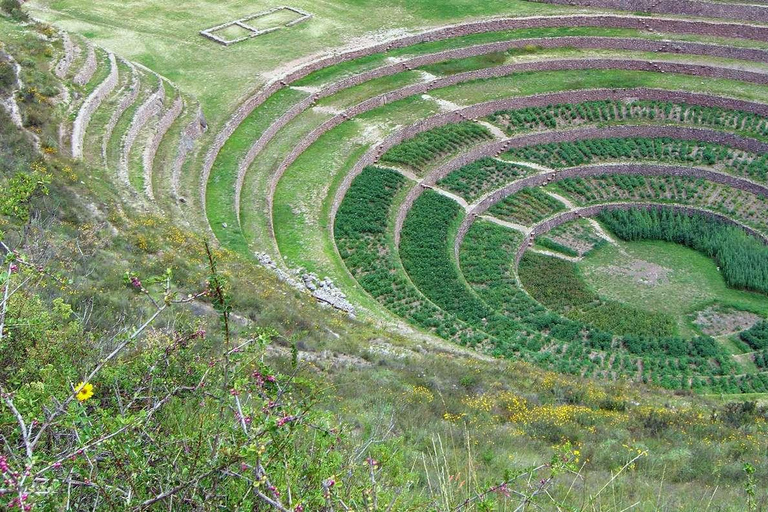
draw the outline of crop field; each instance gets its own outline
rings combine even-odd
[[[768,315],[764,302],[768,288],[761,264],[768,218],[768,31],[741,9],[717,11],[710,22],[666,16],[689,13],[596,13],[548,2],[349,2],[343,10],[332,4],[301,1],[291,5],[312,15],[295,26],[287,10],[253,22],[283,27],[230,45],[219,44],[198,33],[276,7],[262,2],[204,2],[204,7],[184,15],[166,0],[153,0],[128,9],[109,0],[96,6],[77,0],[34,0],[28,4],[33,14],[77,35],[65,49],[66,76],[80,97],[72,108],[73,136],[83,138],[83,159],[103,164],[138,208],[147,203],[250,261],[266,257],[289,274],[327,276],[344,296],[343,310],[377,321],[405,320],[413,329],[479,350],[582,376],[636,379],[680,390],[760,389],[768,375],[741,336]],[[729,342],[709,339],[704,326],[720,309],[746,312]],[[647,273],[658,282],[644,295],[635,281]],[[227,39],[250,31],[230,24]],[[733,21],[738,14],[748,17],[747,29]],[[680,304],[678,312],[662,306]]]

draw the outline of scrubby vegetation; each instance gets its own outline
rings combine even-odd
[[[584,124],[600,124],[636,121],[674,122],[732,130],[754,136],[768,137],[768,118],[748,112],[728,110],[720,108],[646,100],[623,101],[603,100],[572,104],[561,104],[500,111],[488,117],[490,121],[500,126],[509,134],[525,131],[555,129]]]
[[[438,185],[461,196],[468,201],[476,200],[484,194],[502,185],[535,173],[534,169],[501,161],[493,158],[482,158],[455,171],[438,181]]]
[[[749,346],[755,350],[762,350],[768,348],[768,322],[765,321],[761,321],[751,328],[741,333],[740,338],[748,344]]]
[[[768,156],[747,153],[716,144],[663,138],[606,138],[526,147],[510,150],[507,154],[512,159],[528,161],[557,168],[578,166],[593,163],[620,160],[667,162],[689,165],[724,166],[725,170],[734,174],[765,182],[768,175]]]
[[[761,230],[768,230],[768,198],[721,184],[711,182],[701,178],[674,176],[607,175],[585,178],[568,178],[558,182],[553,186],[559,191],[581,205],[626,201],[631,201],[681,204],[701,207],[721,213]]]
[[[538,188],[527,188],[507,197],[490,208],[489,213],[499,218],[524,225],[532,225],[565,209],[565,205],[555,198]]]
[[[396,146],[383,155],[382,161],[409,166],[419,170],[422,170],[437,158],[457,151],[480,141],[492,138],[490,131],[483,125],[472,122],[462,122],[464,123],[451,124],[421,133],[411,139]]]
[[[729,40],[709,34],[667,32],[667,21],[646,16],[556,17],[568,10],[516,0],[476,2],[418,0],[347,6],[339,18],[337,2],[316,3],[309,23],[225,48],[209,49],[197,32],[213,18],[236,19],[247,6],[224,2],[178,16],[178,5],[155,1],[152,12],[106,3],[4,0],[0,6],[0,506],[12,510],[186,510],[373,511],[640,510],[760,510],[768,499],[759,483],[768,479],[766,321],[717,337],[680,335],[668,315],[601,296],[580,276],[582,257],[620,247],[591,220],[575,220],[534,239],[498,221],[532,225],[566,209],[566,204],[644,199],[706,206],[759,229],[765,225],[764,197],[690,178],[606,176],[554,184],[563,202],[541,188],[527,188],[484,209],[490,191],[543,171],[536,163],[558,168],[591,162],[648,160],[703,165],[765,182],[765,155],[677,139],[609,139],[517,149],[469,164],[432,185],[411,180],[500,134],[483,122],[466,121],[426,131],[380,155],[374,145],[428,116],[484,101],[571,88],[654,87],[711,92],[765,102],[759,42]],[[658,58],[703,64],[705,57],[680,54],[673,39],[703,41],[724,54],[738,44],[753,61],[716,60],[709,72],[751,73],[745,82],[605,69],[531,72],[486,81],[481,70],[518,59],[535,64],[543,56],[581,59],[587,51],[533,47],[454,58],[412,70],[408,59],[476,44],[563,35],[659,39]],[[509,134],[623,124],[697,125],[765,140],[767,120],[746,112],[628,99],[499,112],[489,118]],[[628,216],[603,223],[628,237],[673,239],[713,257],[735,283],[761,282],[767,249],[735,227],[702,217],[645,219]],[[92,118],[83,159],[71,159],[73,121],[111,71],[103,41],[117,54],[118,84]],[[352,60],[337,61],[350,39],[390,38],[389,28],[408,30],[456,22],[441,38],[439,29],[414,46],[381,45],[373,56],[357,45]],[[309,271],[331,279],[357,307],[356,316],[315,302],[308,290],[338,293],[328,282],[310,279]],[[330,49],[326,66],[294,82],[292,66]],[[441,87],[428,72],[445,75],[476,69],[479,80]],[[523,23],[572,26],[500,30],[506,16],[532,16]],[[26,17],[26,9],[80,33],[67,35]],[[328,83],[370,71],[369,79],[329,92]],[[496,15],[487,33],[481,21],[465,34],[462,19]],[[133,149],[126,149],[126,134],[137,119],[143,124]],[[405,85],[420,93],[394,102],[387,93]],[[373,109],[356,116],[349,109],[380,93]],[[253,252],[268,253],[280,273],[256,263]],[[765,311],[748,303],[741,328]],[[626,52],[602,49],[595,54],[618,60]],[[148,102],[162,83],[165,99]],[[183,114],[168,117],[177,98]],[[460,206],[442,188],[467,200]],[[366,167],[353,181],[344,174]],[[515,258],[528,246],[518,269]]]

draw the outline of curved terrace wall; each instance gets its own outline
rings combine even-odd
[[[369,110],[411,96],[424,93],[434,88],[444,87],[470,81],[504,76],[517,72],[596,69],[617,69],[637,71],[666,72],[754,82],[768,85],[768,75],[732,68],[721,68],[710,66],[622,59],[563,59],[506,65],[471,71],[437,79],[430,82],[415,84],[371,98],[333,117],[314,130],[297,144],[276,170],[267,193],[267,208],[271,212],[274,192],[278,182],[287,168],[312,144],[325,133],[347,120]],[[472,107],[453,111],[446,122],[440,123],[439,117],[436,125],[420,124],[423,131],[452,122],[469,118],[478,117],[492,113],[479,113]],[[391,143],[394,139],[398,143],[405,139],[387,138],[384,142]],[[380,144],[376,149],[390,149],[384,144]],[[346,190],[351,183],[345,181],[343,186]],[[270,213],[269,226],[274,231]],[[236,190],[236,201],[240,200]],[[420,132],[414,132],[409,138]],[[370,154],[366,153],[364,159]]]
[[[110,53],[109,56],[110,68],[110,72],[106,79],[88,96],[81,107],[73,124],[72,133],[72,154],[73,158],[81,158],[83,155],[83,143],[88,125],[93,114],[114,89],[119,81],[117,62],[114,55]]]
[[[151,141],[145,148],[143,156],[143,162],[145,177],[144,181],[146,194],[150,199],[154,199],[153,182],[152,178],[153,172],[154,161],[156,154],[161,142],[172,125],[181,114],[184,106],[184,102],[180,94],[178,94],[173,104],[162,117],[159,122]]]
[[[648,12],[679,15],[687,15],[697,17],[719,18],[768,23],[768,7],[761,5],[745,5],[751,2],[747,0],[742,4],[719,2],[710,2],[695,0],[532,0],[538,2],[551,4],[602,8],[640,12]]]
[[[211,147],[207,153],[201,171],[201,204],[205,205],[207,182],[216,157],[226,141],[249,114],[273,94],[290,83],[323,68],[358,58],[420,43],[447,39],[479,33],[528,28],[548,28],[584,26],[637,29],[642,30],[768,41],[768,27],[724,22],[676,20],[620,15],[574,15],[519,18],[507,18],[474,22],[437,28],[420,33],[365,47],[352,49],[329,55],[306,58],[311,62],[298,65],[282,76],[272,80],[238,107],[213,140]]]
[[[148,123],[150,119],[161,111],[163,102],[165,97],[165,90],[163,80],[159,80],[158,88],[136,111],[129,128],[124,137],[122,146],[121,158],[119,168],[119,174],[125,183],[129,182],[128,169],[130,152],[137,137],[142,128]]]
[[[553,132],[543,132],[516,136],[505,140],[479,146],[461,155],[435,170],[422,180],[421,184],[412,188],[401,207],[396,220],[394,238],[397,246],[399,243],[401,230],[408,212],[415,201],[427,186],[432,186],[439,180],[456,170],[483,157],[489,157],[512,148],[518,148],[535,145],[604,138],[663,137],[681,140],[691,140],[719,144],[754,153],[768,153],[768,143],[724,132],[709,129],[674,126],[640,125],[629,126],[615,126],[603,128],[596,127],[578,128]],[[541,175],[537,181],[541,184]],[[488,203],[489,207],[494,203]]]
[[[768,197],[768,186],[761,185],[744,178],[741,178],[721,172],[694,167],[689,167],[646,164],[599,164],[577,167],[567,168],[554,173],[545,172],[515,181],[491,192],[472,205],[459,228],[454,243],[454,252],[457,258],[463,240],[477,217],[481,215],[495,204],[525,188],[538,186],[576,177],[584,178],[611,174],[651,176],[670,176],[700,178],[712,182],[722,184],[760,196]]]
[[[627,50],[682,54],[704,55],[760,62],[768,62],[768,50],[732,47],[711,44],[680,42],[670,45],[668,41],[661,41],[626,38],[579,36],[565,36],[567,37],[524,39],[492,43],[445,51],[417,57],[393,64],[381,67],[340,80],[323,88],[296,104],[271,124],[249,149],[245,157],[239,162],[237,179],[235,186],[235,210],[239,223],[240,215],[241,189],[248,169],[258,155],[285,125],[315,104],[317,100],[337,93],[342,90],[361,84],[374,79],[399,73],[413,68],[454,59],[464,58],[533,45],[545,48],[558,48],[562,47]],[[389,102],[402,98],[401,94],[416,95],[433,88],[454,84],[453,80],[467,81],[483,78],[477,70],[458,74],[431,82],[429,86],[420,87],[418,84],[380,95]],[[374,108],[383,104],[372,97],[370,105]],[[343,114],[348,117],[359,115],[360,111],[352,112],[348,111]],[[659,70],[656,66],[650,65],[651,70]]]
[[[329,225],[332,233],[337,210],[353,181],[365,167],[377,163],[380,156],[396,145],[421,133],[438,127],[472,118],[483,117],[501,110],[543,106],[560,103],[581,103],[586,101],[615,100],[630,97],[646,100],[664,101],[745,111],[761,115],[768,116],[768,105],[747,101],[704,94],[642,88],[644,89],[596,89],[577,91],[570,91],[499,100],[473,105],[454,111],[435,115],[410,125],[391,134],[375,146],[371,148],[358,160],[339,186],[331,206],[331,221]],[[461,155],[442,166],[433,174],[425,179],[427,184],[433,184],[449,173],[484,156],[492,156],[512,147],[507,141],[495,142],[481,146]],[[530,134],[525,137],[543,134]]]
[[[122,61],[131,69],[132,77],[132,81],[130,86],[129,93],[125,94],[118,105],[114,110],[110,119],[104,129],[102,149],[102,155],[105,161],[107,157],[107,148],[113,132],[120,118],[137,99],[141,88],[141,84],[137,70],[129,61]]]

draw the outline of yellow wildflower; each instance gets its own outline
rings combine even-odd
[[[76,397],[78,401],[83,402],[91,398],[94,394],[93,389],[93,385],[89,383],[80,382],[75,389],[76,393]]]

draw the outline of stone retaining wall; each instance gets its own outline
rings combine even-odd
[[[713,67],[709,66],[632,60],[606,59],[565,59],[559,60],[514,64],[466,72],[438,79],[428,83],[419,83],[369,99],[336,116],[313,131],[301,141],[281,164],[272,179],[268,193],[268,211],[272,211],[272,199],[277,183],[286,169],[295,159],[324,133],[342,122],[359,114],[385,104],[418,94],[422,94],[434,88],[448,86],[473,80],[478,80],[508,75],[517,72],[541,71],[571,69],[619,69],[676,73],[750,81],[768,84],[768,75],[738,69]],[[481,107],[475,106],[455,111],[456,116],[437,118],[439,123],[443,119],[443,124],[486,115],[493,112],[484,113]],[[239,213],[240,196],[239,187],[236,191],[235,207]],[[238,182],[241,186],[240,174],[244,175],[248,168],[240,167]],[[385,148],[380,145],[380,155],[391,146]],[[270,213],[269,226],[274,236]],[[345,181],[343,187],[348,187],[351,183]],[[338,205],[334,205],[332,210],[334,215]],[[385,141],[403,141],[389,138]],[[423,127],[429,125],[416,123]],[[432,127],[442,126],[438,124]]]
[[[207,123],[201,109],[198,109],[198,112],[194,119],[186,126],[182,132],[177,150],[176,157],[172,165],[172,196],[179,199],[179,184],[184,163],[192,150],[197,139],[203,135],[207,129]]]
[[[82,67],[72,81],[77,85],[82,87],[89,83],[95,73],[97,66],[97,61],[94,47],[88,43],[87,48],[87,55],[86,60]]]
[[[306,63],[298,65],[291,71],[267,83],[263,88],[243,102],[235,111],[216,136],[205,158],[200,177],[201,204],[205,205],[206,186],[214,161],[226,141],[247,116],[273,94],[289,83],[304,77],[317,70],[354,59],[398,48],[408,47],[422,42],[435,41],[481,33],[515,29],[587,26],[610,28],[624,28],[672,33],[735,38],[768,41],[768,27],[734,23],[651,18],[622,15],[573,15],[518,18],[507,18],[474,22],[437,28],[424,32],[365,47],[352,49],[330,55],[306,57]]]
[[[62,39],[64,50],[64,54],[54,68],[54,75],[61,80],[65,78],[73,62],[76,57],[78,48],[74,44],[69,36],[66,32],[61,32]]]
[[[93,114],[115,88],[119,80],[117,63],[114,55],[110,53],[109,56],[110,68],[110,72],[106,79],[88,96],[81,107],[73,124],[71,141],[73,158],[82,158],[83,154],[83,144],[87,128]]]
[[[248,169],[256,157],[284,126],[313,105],[319,99],[335,94],[344,89],[358,85],[374,79],[395,74],[417,67],[453,59],[463,58],[532,45],[536,45],[546,48],[573,47],[579,48],[616,49],[706,55],[762,62],[768,62],[768,50],[737,48],[718,45],[681,42],[672,44],[668,42],[627,38],[589,37],[585,36],[518,40],[479,45],[426,55],[358,74],[331,84],[298,103],[271,124],[251,147],[245,157],[239,162],[237,179],[235,187],[235,208],[239,222],[241,191],[243,182]],[[436,80],[427,85],[417,84],[377,96],[345,112],[346,116],[351,117],[386,103],[425,92],[432,88],[483,78],[480,69]],[[652,64],[646,66],[646,70],[656,71],[657,67]],[[518,68],[517,64],[511,68],[498,70],[502,72]],[[358,106],[370,106],[358,110]]]
[[[148,123],[151,118],[159,114],[162,109],[165,94],[165,90],[163,80],[159,79],[158,89],[139,107],[135,113],[130,126],[123,138],[121,156],[119,167],[119,174],[124,183],[129,184],[129,159],[131,150],[135,141],[143,127]]]
[[[366,167],[375,163],[388,149],[424,131],[468,119],[486,116],[499,110],[547,105],[562,102],[580,103],[586,101],[632,97],[651,100],[684,102],[704,106],[714,106],[768,115],[768,105],[701,94],[650,89],[572,91],[495,101],[476,105],[445,114],[439,114],[409,126],[391,135],[365,153],[348,174],[337,191],[331,210],[331,229],[335,220],[335,215],[342,200],[355,177]],[[458,156],[432,172],[423,180],[425,185],[431,186],[451,172],[484,157],[493,156],[513,147],[522,147],[526,145],[577,140],[581,138],[649,136],[687,137],[708,142],[727,144],[737,148],[755,152],[768,151],[768,144],[727,133],[704,129],[673,126],[623,126],[608,128],[582,128],[553,132],[546,132],[523,135],[482,145]],[[396,220],[395,231],[395,242],[399,244],[399,234],[408,209],[423,191],[423,187],[414,187],[408,195]]]
[[[761,5],[749,5],[721,2],[710,2],[695,0],[532,0],[552,4],[623,10],[637,12],[645,12],[713,18],[731,19],[755,22],[768,23],[768,7]],[[744,4],[749,4],[750,0],[745,0]]]
[[[763,234],[735,220],[721,214],[702,208],[678,205],[671,205],[660,203],[605,203],[577,209],[560,214],[539,224],[534,227],[534,234],[543,234],[565,223],[584,217],[593,217],[606,210],[611,211],[621,210],[625,211],[635,208],[650,210],[655,209],[670,209],[676,212],[691,215],[697,214],[721,221],[741,229],[768,245],[768,238]],[[529,239],[526,239],[518,249],[515,260],[515,270],[519,265],[520,261],[528,248]]]
[[[105,163],[107,159],[107,147],[112,134],[120,118],[123,114],[136,100],[140,92],[141,84],[137,70],[129,61],[122,61],[131,69],[132,77],[132,82],[129,91],[122,99],[113,113],[104,129],[102,148],[102,155]]]
[[[741,178],[721,172],[699,168],[648,164],[600,164],[563,169],[555,173],[542,173],[513,182],[492,192],[485,196],[471,208],[460,226],[455,240],[454,251],[457,258],[463,239],[476,219],[495,204],[527,187],[534,187],[556,182],[568,178],[579,177],[583,178],[611,174],[654,176],[671,176],[700,178],[709,181],[722,184],[760,196],[768,197],[768,186],[761,185],[744,178]]]
[[[151,141],[145,148],[143,155],[144,177],[145,192],[148,198],[154,199],[153,184],[152,178],[154,161],[158,148],[164,137],[172,125],[181,114],[184,106],[184,101],[178,92],[176,98],[171,107],[166,112],[159,121]]]

